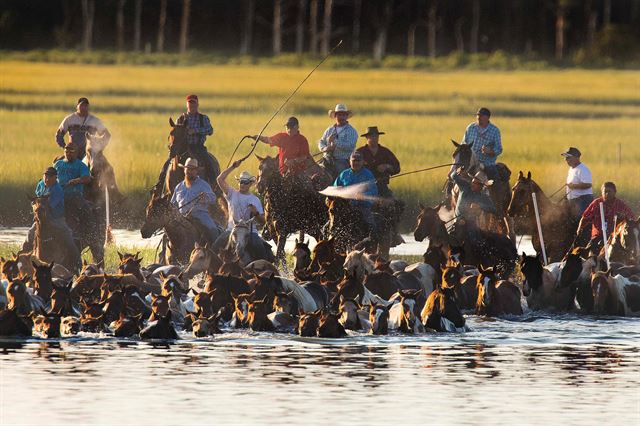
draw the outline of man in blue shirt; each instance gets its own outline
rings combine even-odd
[[[52,167],[48,167],[44,172],[43,177],[38,183],[35,190],[36,197],[42,198],[46,198],[49,210],[47,227],[53,232],[53,238],[61,244],[64,252],[69,254],[70,264],[64,266],[75,268],[80,267],[80,253],[74,241],[72,232],[65,220],[65,214],[64,193],[57,179],[57,173],[56,169]],[[23,250],[32,251],[35,235],[36,223],[34,223],[28,233],[27,239],[23,246]]]
[[[334,186],[347,186],[364,183],[366,184],[363,193],[365,199],[353,200],[350,203],[361,211],[363,218],[369,227],[370,231],[375,230],[375,223],[372,210],[373,202],[366,196],[378,196],[378,191],[374,176],[372,172],[364,166],[364,159],[361,152],[355,151],[350,155],[350,168],[343,170],[335,180]]]
[[[498,178],[496,165],[497,157],[503,152],[500,130],[490,122],[491,111],[487,108],[483,107],[478,110],[476,115],[477,121],[468,125],[463,136],[462,144],[473,144],[472,149],[479,163],[484,166],[484,171],[489,179],[494,179]]]
[[[217,199],[209,184],[198,176],[199,165],[197,159],[189,158],[182,167],[185,169],[185,179],[176,186],[170,202],[179,208],[181,214],[188,216],[195,220],[205,233],[206,240],[212,244],[214,243],[221,232],[220,226],[211,218],[208,209],[209,205],[214,204]]]

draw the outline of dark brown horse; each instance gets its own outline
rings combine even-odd
[[[496,208],[497,212],[495,215],[483,213],[485,220],[480,220],[487,225],[481,227],[486,230],[493,230],[499,233],[506,234],[513,234],[510,236],[515,237],[513,233],[513,222],[507,215],[507,209],[511,200],[510,187],[509,179],[512,171],[503,163],[498,163],[497,166],[499,176],[489,188],[489,194]],[[479,164],[472,149],[473,143],[469,144],[461,144],[452,140],[455,149],[452,155],[453,161],[465,170],[472,176],[482,168]],[[457,195],[457,191],[453,189],[449,202],[450,208],[455,209]]]
[[[477,279],[478,296],[476,308],[476,314],[488,316],[511,315],[522,315],[522,307],[520,301],[520,289],[514,284],[505,280],[498,280],[493,267],[485,269],[481,266],[479,267],[480,274]]]
[[[354,247],[365,240],[369,235],[368,227],[362,216],[360,210],[352,205],[349,200],[339,198],[327,197],[326,204],[328,208],[329,220],[328,234],[335,242],[336,249],[340,252],[348,252],[354,249]],[[363,247],[367,252],[374,253],[375,249],[372,240],[370,244]]]
[[[517,181],[512,190],[512,199],[507,212],[510,217],[522,219],[525,227],[521,232],[532,235],[533,245],[537,253],[542,253],[540,241],[537,229],[532,194],[536,194],[536,196],[548,262],[560,261],[569,250],[575,234],[577,224],[572,222],[568,205],[564,202],[554,203],[547,197],[539,186],[531,177],[531,171],[525,176],[521,170]]]
[[[499,276],[505,280],[514,270],[517,258],[516,248],[512,240],[503,235],[479,230],[476,235],[478,239],[472,239],[465,235],[464,226],[456,226],[457,234],[452,236],[449,235],[445,226],[445,222],[440,219],[438,212],[442,205],[440,204],[434,208],[421,206],[421,211],[417,218],[417,224],[414,231],[415,241],[422,241],[428,237],[431,244],[441,247],[444,257],[448,254],[451,245],[458,245],[461,241],[466,255],[466,264],[477,266],[482,264],[495,265]]]
[[[324,198],[313,189],[302,177],[293,175],[281,176],[278,167],[278,157],[257,157],[259,161],[259,171],[257,185],[257,190],[264,200],[266,222],[265,226],[277,244],[276,257],[284,269],[286,264],[284,248],[288,235],[298,232],[300,233],[300,240],[304,240],[304,233],[309,234],[319,241],[322,234],[322,227],[328,221],[327,209],[324,203]]]
[[[150,238],[154,232],[160,229],[164,230],[169,242],[162,260],[163,264],[180,264],[185,265],[189,263],[189,257],[196,243],[199,242],[200,234],[195,226],[184,217],[179,211],[177,207],[170,203],[169,196],[158,197],[154,194],[151,198],[146,208],[146,212],[145,221],[141,229],[141,234],[142,238]]]

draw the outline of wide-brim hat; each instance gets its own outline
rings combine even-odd
[[[187,169],[188,168],[198,168],[200,167],[197,159],[193,158],[188,158],[185,162],[184,164],[179,164],[179,167]]]
[[[490,186],[495,182],[492,180],[488,179],[487,175],[482,171],[478,171],[473,177],[473,179],[478,181],[484,185],[485,186]]]
[[[345,104],[337,104],[334,109],[328,111],[328,113],[331,118],[335,118],[337,112],[343,112],[347,113],[348,118],[352,117],[353,116],[353,112],[349,110]]]
[[[256,177],[251,174],[251,173],[247,171],[244,171],[240,173],[240,175],[235,177],[235,178],[237,181],[248,180],[252,182],[254,182],[256,181]]]
[[[378,126],[369,126],[367,132],[359,136],[364,137],[371,135],[383,135],[386,133],[384,132],[380,132],[377,127]]]

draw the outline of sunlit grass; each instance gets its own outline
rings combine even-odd
[[[321,133],[332,123],[325,112],[338,102],[346,103],[356,114],[350,121],[360,131],[374,124],[387,133],[380,141],[398,155],[404,172],[450,161],[451,139],[459,140],[478,106],[488,106],[494,113],[493,122],[501,128],[505,152],[501,158],[514,172],[530,170],[546,192],[553,192],[563,184],[567,166],[558,154],[568,146],[578,146],[584,154],[583,160],[592,169],[596,188],[606,179],[617,182],[620,194],[637,208],[640,197],[638,164],[640,149],[636,140],[640,126],[640,73],[632,71],[549,71],[485,72],[459,71],[431,73],[412,71],[369,70],[343,71],[319,69],[264,133],[277,133],[288,115],[296,114],[314,153]],[[184,109],[184,94],[194,92],[200,95],[202,112],[210,115],[216,131],[206,144],[225,167],[238,140],[244,135],[257,133],[274,111],[308,71],[298,68],[231,66],[158,67],[108,66],[0,62],[0,156],[4,162],[0,170],[0,224],[29,220],[26,193],[31,193],[42,171],[60,151],[54,141],[54,132],[64,116],[73,111],[76,98],[86,95],[91,99],[93,112],[104,120],[114,137],[105,153],[114,165],[121,188],[131,197],[129,218],[135,222],[140,217],[148,189],[154,184],[165,156],[169,116],[177,117]],[[392,181],[392,189],[408,202],[407,223],[411,223],[418,202],[435,203],[439,198],[444,176],[443,170],[402,177]],[[253,156],[242,166],[256,173],[257,162]],[[261,144],[255,152],[261,155],[277,152]],[[239,150],[240,155],[249,149],[248,141]]]

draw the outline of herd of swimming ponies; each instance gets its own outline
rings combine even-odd
[[[296,241],[293,279],[282,276],[274,265],[264,260],[257,260],[243,267],[233,252],[215,252],[207,246],[196,245],[186,267],[156,264],[143,267],[140,254],[119,253],[120,263],[117,273],[106,273],[101,265],[84,263],[79,275],[74,276],[60,264],[42,262],[30,253],[15,254],[9,259],[1,258],[0,336],[39,336],[45,338],[60,338],[82,333],[151,339],[177,339],[179,329],[200,338],[244,328],[254,331],[293,333],[303,336],[338,338],[355,333],[386,334],[390,333],[413,334],[428,332],[468,332],[464,314],[472,314],[495,317],[522,315],[524,305],[531,310],[601,315],[640,316],[640,265],[612,261],[608,268],[601,255],[590,253],[588,248],[575,248],[561,261],[544,266],[541,258],[522,254],[517,261],[518,273],[493,267],[467,265],[464,247],[430,245],[420,262],[409,265],[403,260],[386,261],[378,256],[356,250],[343,254],[336,251],[333,240],[320,241],[311,251],[305,242]]]

